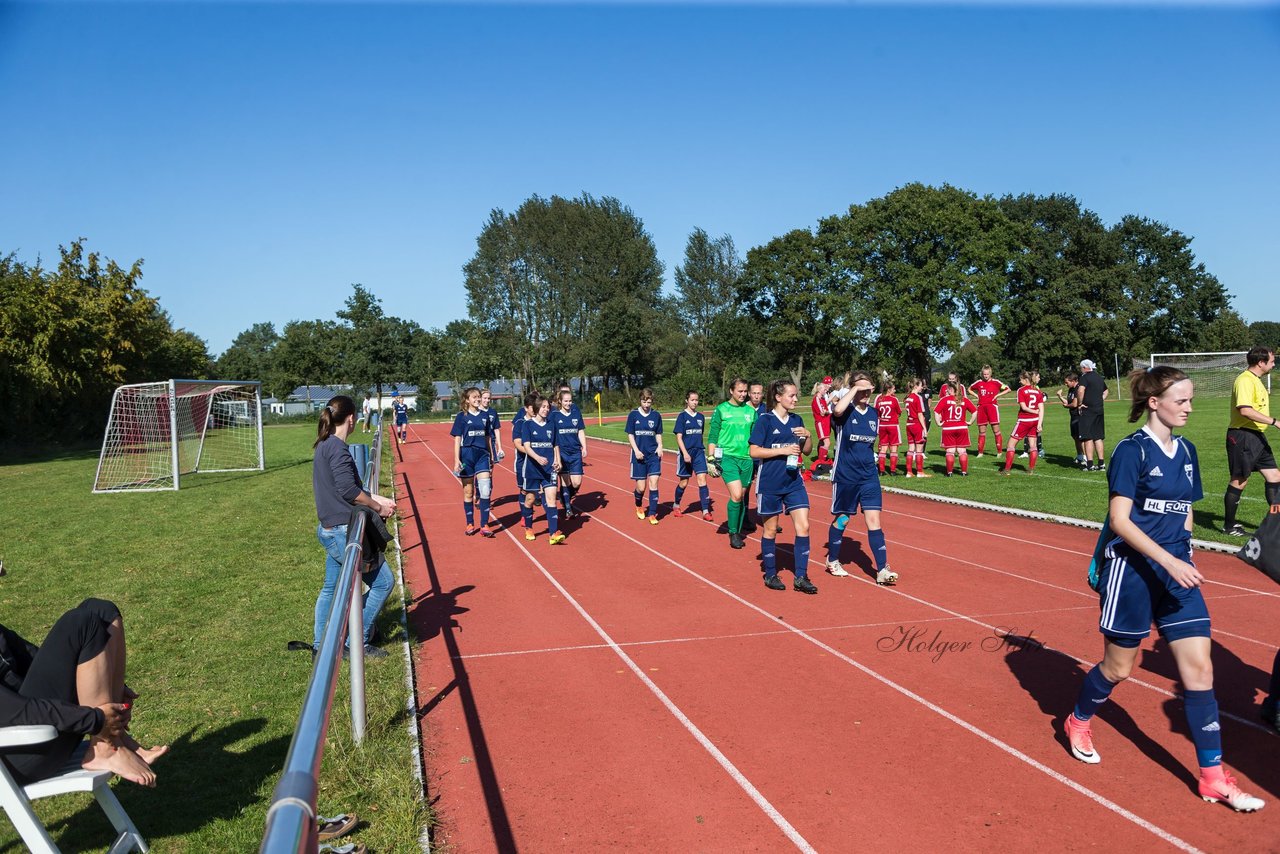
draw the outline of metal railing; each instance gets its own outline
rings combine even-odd
[[[358,640],[351,644],[349,660],[353,741],[358,745],[363,741],[366,727],[362,602],[359,592],[362,581],[363,544],[366,522],[363,513],[353,511],[349,523],[343,561],[326,627],[316,654],[312,673],[282,773],[268,811],[260,854],[303,854],[317,850],[317,800],[320,769],[344,643],[348,636]],[[377,492],[381,467],[382,433],[380,425],[368,450],[369,459],[361,472],[369,492]],[[334,619],[346,610],[348,620]]]

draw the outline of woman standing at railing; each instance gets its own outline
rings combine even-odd
[[[347,438],[355,428],[356,412],[354,401],[349,396],[337,396],[330,399],[320,415],[317,440],[314,445],[313,486],[318,521],[317,536],[326,553],[324,581],[316,602],[314,620],[314,648],[318,649],[325,628],[343,561],[348,524],[353,506],[370,507],[385,519],[395,511],[394,501],[365,491],[357,467],[348,450]],[[392,573],[380,555],[377,565],[363,573],[363,582],[368,589],[363,598],[364,653],[366,657],[386,657],[386,652],[369,644],[376,618],[393,587]]]

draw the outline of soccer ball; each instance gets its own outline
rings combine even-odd
[[[1245,555],[1249,561],[1257,561],[1261,554],[1261,545],[1257,537],[1252,537],[1245,546]]]

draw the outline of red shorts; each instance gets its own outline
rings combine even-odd
[[[899,425],[895,424],[886,426],[879,426],[878,438],[880,446],[895,446],[901,444],[901,434]]]
[[[1000,421],[998,405],[994,403],[978,404],[977,410],[976,425],[981,426],[989,424],[998,426]]]
[[[1010,446],[1015,443],[1025,438],[1034,437],[1038,437],[1038,419],[1034,421],[1025,421],[1021,420],[1017,421],[1013,432],[1010,438]]]
[[[966,448],[970,445],[970,440],[968,427],[960,427],[956,428],[942,428],[941,447],[944,449],[951,449]]]
[[[907,431],[907,439],[909,444],[923,444],[925,440],[925,434],[924,427],[918,423],[908,424]]]
[[[815,418],[815,427],[816,439],[820,442],[828,437],[831,433],[830,422],[830,416],[823,418]]]

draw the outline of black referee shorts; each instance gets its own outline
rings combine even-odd
[[[1078,438],[1085,441],[1094,440],[1103,440],[1105,436],[1105,429],[1104,414],[1101,408],[1095,409],[1090,408],[1081,411],[1079,417]]]
[[[1229,428],[1226,437],[1226,446],[1230,478],[1237,481],[1247,479],[1252,472],[1278,468],[1276,461],[1266,436],[1262,432],[1246,428]]]

